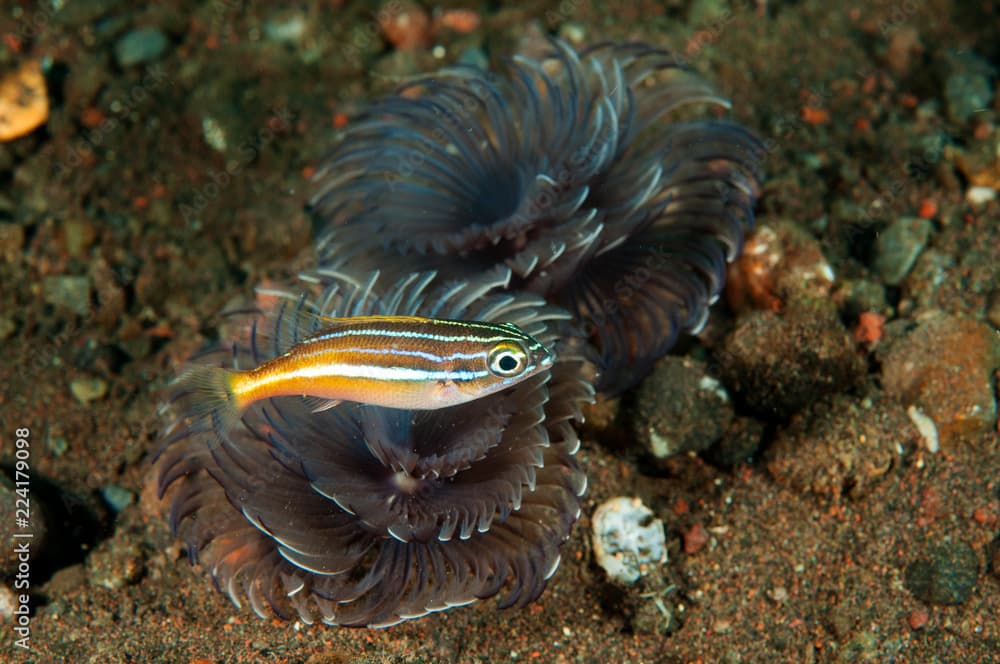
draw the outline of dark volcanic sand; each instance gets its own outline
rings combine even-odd
[[[822,2],[549,2],[496,10],[474,2],[483,24],[471,33],[442,32],[443,60],[424,49],[401,53],[375,36],[365,3],[308,0],[283,11],[245,2],[168,0],[140,10],[118,0],[89,0],[57,11],[7,2],[0,13],[0,69],[47,57],[51,114],[45,128],[0,146],[0,386],[0,461],[13,479],[15,430],[30,427],[32,507],[46,511],[47,534],[38,530],[32,567],[30,652],[13,647],[13,625],[3,624],[0,660],[42,662],[346,662],[529,661],[550,662],[993,661],[1000,656],[1000,584],[993,545],[1000,532],[1000,446],[995,426],[929,454],[918,441],[859,492],[810,492],[794,482],[779,482],[763,462],[723,470],[693,455],[671,459],[654,473],[619,429],[586,429],[580,457],[591,478],[582,516],[545,595],[528,609],[499,612],[490,600],[378,632],[261,620],[217,593],[203,571],[188,565],[151,491],[145,455],[157,443],[159,392],[181,360],[217,334],[217,312],[265,280],[288,274],[313,237],[304,209],[309,176],[341,122],[399,77],[436,68],[466,52],[496,55],[537,48],[546,30],[585,42],[631,38],[679,49],[733,101],[734,115],[768,140],[767,181],[758,211],[761,224],[787,219],[815,237],[839,280],[868,280],[882,293],[887,318],[911,323],[932,309],[997,325],[1000,204],[966,202],[970,179],[1000,188],[1000,167],[994,161],[999,105],[994,74],[989,102],[965,118],[945,100],[948,75],[977,72],[950,52],[1000,62],[1000,6],[993,2],[890,1],[837,6]],[[640,496],[666,524],[671,560],[630,591],[613,588],[591,558],[589,516],[599,502],[617,495]],[[939,546],[972,548],[975,588],[957,606],[922,602],[907,587],[905,571]],[[886,289],[870,258],[875,232],[898,217],[915,217],[936,204],[928,246],[908,280]],[[129,30],[157,27],[168,42],[156,62],[121,67],[113,47]],[[136,499],[116,515],[102,495],[109,486],[125,489]],[[865,387],[854,387],[845,398],[856,405],[879,379],[879,365],[872,355]],[[83,379],[100,379],[96,400],[82,401],[68,386]],[[820,453],[835,456],[836,446],[819,439],[801,458],[814,466]],[[279,43],[273,30],[302,20],[303,32]],[[734,323],[721,311],[711,325],[718,341]],[[73,296],[65,277],[84,277],[90,295]],[[3,505],[0,533],[10,536],[13,507]],[[774,419],[764,430],[770,442],[786,421]],[[858,315],[840,307],[844,325],[853,330]],[[862,408],[823,410],[849,418]]]

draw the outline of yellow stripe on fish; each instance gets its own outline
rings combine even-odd
[[[429,410],[452,406],[471,401],[510,387],[551,366],[555,357],[545,346],[513,324],[464,321],[406,316],[361,316],[349,318],[321,318],[326,326],[291,347],[287,352],[247,371],[202,366],[190,368],[177,380],[188,392],[191,415],[209,415],[218,423],[231,424],[251,403],[280,396],[304,396],[316,400],[320,411],[344,400],[398,409]]]

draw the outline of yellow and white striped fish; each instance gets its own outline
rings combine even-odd
[[[322,318],[326,326],[290,348],[287,352],[247,371],[205,366],[191,367],[177,381],[189,398],[190,414],[211,416],[217,423],[231,424],[251,403],[274,397],[295,395],[314,398],[318,412],[345,400],[399,409],[429,410],[457,405],[500,391],[551,367],[555,356],[542,344],[513,324],[463,321],[406,316],[361,316],[348,318]]]

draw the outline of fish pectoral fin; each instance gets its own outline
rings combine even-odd
[[[329,399],[321,397],[308,396],[304,396],[303,400],[306,406],[314,413],[322,412],[333,408],[340,404],[342,400],[336,399]]]

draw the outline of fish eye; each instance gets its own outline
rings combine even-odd
[[[524,371],[527,361],[527,354],[519,345],[508,343],[497,345],[490,353],[487,360],[489,370],[495,375],[502,377],[515,377]]]

